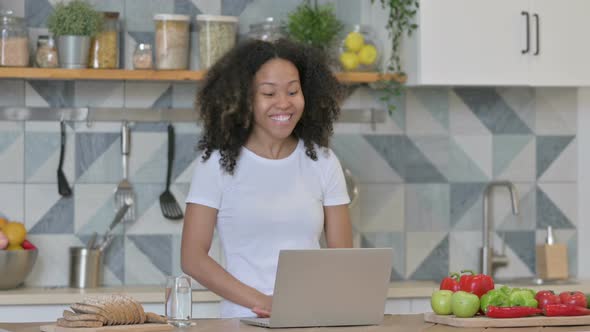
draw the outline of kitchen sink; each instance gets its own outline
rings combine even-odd
[[[511,286],[522,286],[527,285],[531,286],[552,285],[563,285],[578,284],[578,281],[575,279],[545,279],[534,277],[518,277],[520,278],[500,279],[496,279],[494,280],[496,284]]]

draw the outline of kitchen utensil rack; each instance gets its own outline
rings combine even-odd
[[[198,119],[198,114],[193,108],[113,108],[91,107],[71,107],[67,108],[41,107],[19,107],[5,106],[0,108],[0,121],[63,121],[86,122],[90,125],[93,122],[118,122],[122,121],[139,122],[176,122],[180,123],[184,122],[195,123]],[[342,109],[339,120],[342,123],[369,123],[375,129],[376,124],[385,122],[388,116],[386,110],[367,108],[369,109]]]

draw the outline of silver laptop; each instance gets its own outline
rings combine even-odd
[[[248,324],[272,328],[293,327],[376,325],[380,324],[383,319],[392,266],[393,252],[391,248],[352,248],[344,249],[283,250],[280,252],[272,303],[271,318],[245,318],[240,320]]]

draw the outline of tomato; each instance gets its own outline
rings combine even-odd
[[[555,294],[552,290],[543,290],[536,293],[535,298],[538,302],[538,308],[540,309],[544,309],[547,304],[560,304],[561,300],[559,296]]]
[[[585,294],[579,291],[574,291],[572,292],[562,292],[559,296],[562,304],[570,304],[586,308],[587,304],[587,300],[586,299]]]

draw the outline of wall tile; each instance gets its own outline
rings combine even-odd
[[[0,211],[0,216],[6,219],[14,221],[24,222],[24,214],[25,192],[23,184],[14,184],[2,183],[0,186],[0,200],[2,203],[2,207]]]
[[[0,182],[9,183],[22,183],[24,176],[24,147],[25,137],[23,127],[23,123],[19,122],[0,122]]]
[[[405,184],[405,201],[406,205],[405,210],[405,215],[406,231],[412,232],[439,231],[448,231],[450,228],[450,213],[449,209],[450,203],[450,189],[448,184]]]
[[[0,106],[25,106],[25,84],[24,80],[10,79],[12,80],[0,80]]]
[[[74,100],[74,105],[78,107],[104,107],[108,108],[113,107],[124,107],[124,82],[116,81],[75,81],[75,88],[76,92]]]
[[[361,184],[359,195],[360,217],[358,227],[361,232],[375,232],[404,231],[404,221],[406,214],[405,209],[405,196],[404,185],[398,184]]]
[[[175,0],[152,0],[148,1],[142,0],[125,0],[125,18],[127,30],[132,31],[155,31],[155,25],[152,17],[156,14],[164,13],[173,14],[174,12],[174,6]]]

